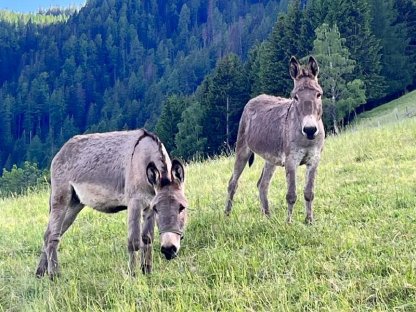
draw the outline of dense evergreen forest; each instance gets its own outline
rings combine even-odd
[[[302,57],[314,53],[321,66],[321,83],[325,92],[325,124],[329,131],[338,131],[344,117],[361,104],[393,94],[400,94],[416,86],[416,3],[412,0],[292,0],[184,0],[89,0],[80,11],[64,11],[43,12],[37,15],[18,15],[7,12],[0,12],[0,166],[9,168],[14,164],[21,165],[26,160],[37,163],[42,168],[48,166],[54,154],[69,137],[79,133],[139,128],[144,126],[157,132],[170,152],[186,159],[229,151],[235,142],[239,118],[247,99],[263,92],[287,96],[292,85],[288,72],[288,61],[291,55]]]

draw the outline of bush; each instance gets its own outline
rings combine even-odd
[[[45,170],[43,171],[39,169],[37,164],[26,161],[22,168],[18,168],[15,164],[10,171],[4,169],[1,177],[0,178],[0,197],[5,197],[13,195],[17,195],[21,194],[25,192],[29,189],[42,187],[47,185],[47,182],[49,178],[49,173]]]

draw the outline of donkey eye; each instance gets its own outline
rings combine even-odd
[[[321,93],[317,93],[317,98],[321,98],[322,94]]]
[[[297,102],[299,100],[298,95],[295,95],[294,98]]]
[[[153,207],[153,211],[156,213],[158,213],[158,209],[157,211],[156,207]]]
[[[183,211],[185,208],[185,206],[181,205],[179,207],[179,213]]]

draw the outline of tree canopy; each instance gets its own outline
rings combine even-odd
[[[0,166],[10,169],[16,163],[19,167],[27,160],[38,163],[40,168],[48,166],[53,156],[66,140],[75,134],[147,127],[159,134],[171,153],[189,159],[196,155],[212,155],[230,150],[235,142],[241,111],[250,97],[263,93],[288,96],[292,87],[287,62],[293,54],[300,58],[316,52],[322,67],[322,83],[327,91],[331,90],[329,72],[337,79],[336,114],[326,120],[326,127],[331,128],[356,106],[368,100],[377,100],[387,95],[400,94],[416,86],[416,5],[413,0],[301,0],[233,0],[227,1],[205,0],[99,0],[89,0],[80,11],[57,10],[27,16],[0,11]],[[319,44],[319,36],[325,27],[339,51],[338,56],[329,56]],[[326,91],[324,96],[332,100],[332,92]],[[334,66],[328,67],[330,57]]]

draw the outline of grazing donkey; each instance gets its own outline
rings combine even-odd
[[[322,120],[322,90],[317,79],[319,68],[315,59],[311,56],[307,65],[303,68],[293,56],[290,61],[290,74],[294,82],[294,88],[289,99],[265,95],[261,95],[250,100],[245,107],[240,121],[236,146],[236,159],[233,173],[228,186],[228,196],[225,211],[227,215],[231,212],[232,204],[239,178],[247,162],[251,165],[254,160],[254,152],[266,160],[260,179],[257,184],[261,201],[263,214],[270,215],[267,195],[270,182],[277,165],[285,167],[288,189],[286,197],[288,208],[287,220],[290,224],[292,217],[292,210],[297,198],[296,191],[296,167],[305,163],[307,167],[306,176],[306,185],[304,191],[306,214],[306,223],[312,223],[313,219],[312,205],[314,197],[314,183],[321,152],[323,148],[325,135]]]
[[[171,161],[165,147],[153,133],[140,128],[140,130],[81,135],[75,136],[66,143],[53,159],[51,169],[50,218],[44,237],[44,244],[36,274],[39,278],[47,272],[52,279],[58,273],[57,247],[61,237],[71,225],[80,211],[87,205],[101,212],[112,213],[127,209],[128,219],[128,245],[130,273],[134,275],[137,259],[136,251],[142,250],[141,266],[143,273],[150,273],[152,266],[152,246],[155,222],[157,223],[161,239],[161,251],[169,261],[178,254],[186,220],[187,202],[184,193],[184,166],[177,160]]]

